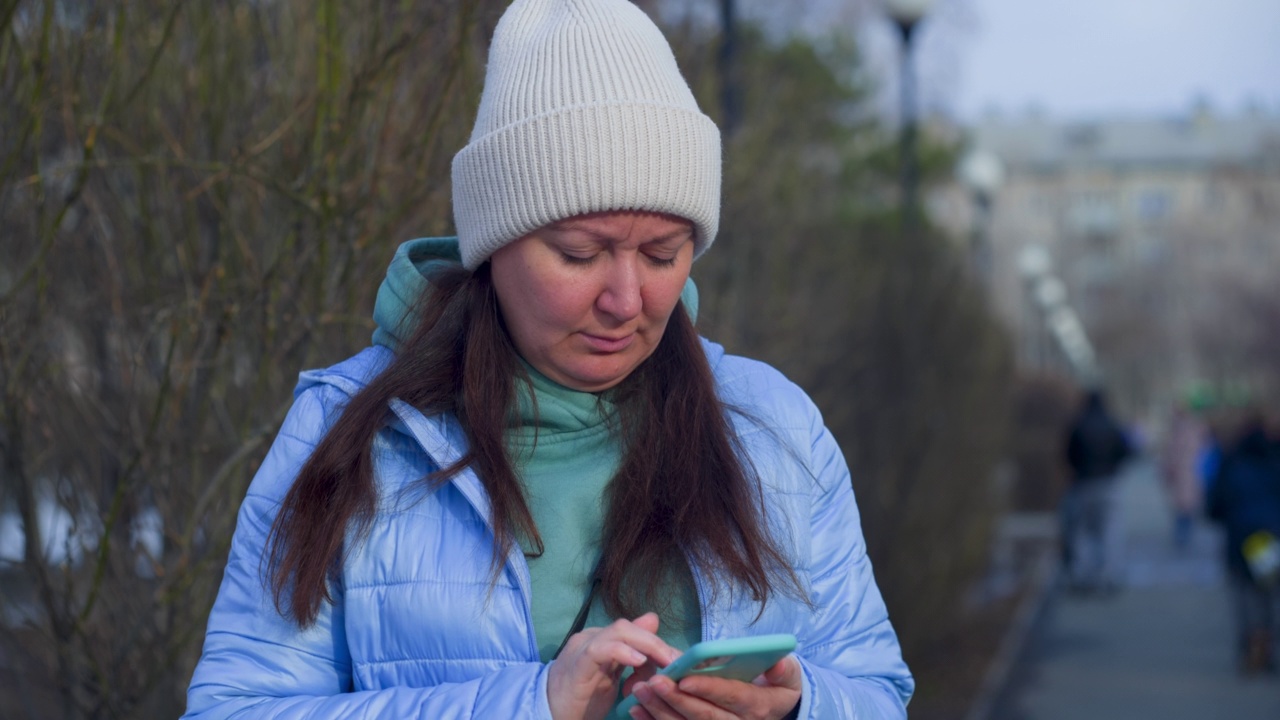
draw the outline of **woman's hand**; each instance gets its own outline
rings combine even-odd
[[[656,635],[660,622],[655,613],[647,613],[632,621],[618,620],[604,628],[588,628],[570,637],[559,657],[551,663],[548,678],[547,694],[553,720],[599,720],[611,711],[617,699],[619,678],[626,667],[636,668],[641,677],[651,677],[654,667],[667,665],[679,654]]]
[[[799,705],[802,684],[799,663],[792,655],[780,661],[751,683],[709,676],[695,675],[682,679],[678,685],[665,676],[656,676],[647,681],[637,683],[631,688],[638,700],[630,715],[637,720],[781,720]]]

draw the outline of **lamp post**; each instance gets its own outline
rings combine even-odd
[[[974,201],[975,214],[969,251],[973,269],[978,278],[985,284],[990,282],[992,265],[991,230],[992,207],[995,195],[1003,181],[1004,175],[1003,167],[998,157],[988,151],[977,149],[968,153],[961,161],[957,169],[962,182],[969,190]]]
[[[717,60],[720,74],[721,88],[722,131],[726,138],[732,136],[738,127],[740,117],[740,103],[736,70],[737,40],[737,28],[735,0],[720,0],[721,28],[721,43]]]
[[[1052,260],[1046,248],[1038,243],[1031,243],[1023,246],[1017,259],[1019,272],[1024,282],[1023,327],[1022,335],[1025,340],[1023,354],[1026,361],[1035,366],[1038,371],[1046,371],[1048,364],[1047,354],[1044,344],[1043,312],[1041,308],[1045,300],[1050,298],[1041,298],[1036,289],[1041,280],[1052,277]]]
[[[901,42],[900,69],[901,113],[900,150],[900,177],[904,228],[913,232],[916,223],[918,210],[918,172],[915,152],[917,124],[915,77],[912,62],[913,41],[916,28],[934,4],[934,0],[883,0],[884,9],[899,31]]]

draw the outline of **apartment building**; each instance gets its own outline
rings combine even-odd
[[[1002,170],[999,186],[987,188],[987,213],[963,182],[937,192],[929,204],[935,220],[969,242],[985,245],[989,254],[987,280],[993,302],[1019,338],[1019,360],[1025,367],[1052,361],[1044,352],[1044,320],[1018,262],[1029,246],[1043,247],[1096,351],[1103,378],[1139,406],[1161,403],[1190,383],[1252,382],[1249,352],[1253,329],[1241,318],[1241,306],[1268,294],[1280,303],[1280,116],[1257,109],[1225,115],[1201,105],[1176,118],[1120,118],[1086,122],[1063,122],[1042,115],[988,116],[970,128],[970,151],[994,156]]]

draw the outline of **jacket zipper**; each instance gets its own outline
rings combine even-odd
[[[403,421],[424,453],[439,467],[446,467],[462,456],[452,445],[429,425],[429,421],[415,408],[395,398],[390,404],[392,411]],[[541,660],[533,628],[531,591],[528,566],[518,545],[508,555],[506,562],[508,570],[513,574],[521,599],[526,631],[527,649],[532,660]],[[482,519],[493,536],[493,528],[489,501],[481,483],[472,470],[466,467],[450,481],[458,490]],[[429,446],[428,439],[433,440],[434,450]]]

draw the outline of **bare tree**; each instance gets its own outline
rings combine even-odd
[[[0,226],[4,227],[4,272],[0,274],[0,448],[3,452],[3,499],[22,527],[25,555],[4,572],[3,705],[37,717],[157,717],[178,715],[246,482],[283,416],[298,369],[331,360],[367,340],[373,290],[394,245],[412,233],[448,231],[448,159],[465,140],[483,66],[482,27],[502,10],[499,2],[372,3],[124,0],[89,3],[27,0],[0,10],[0,85],[7,100],[0,114]]]

